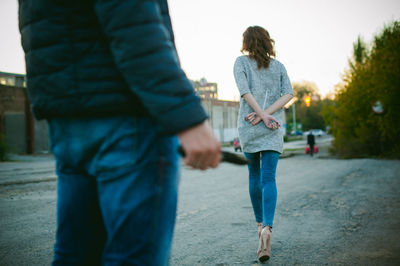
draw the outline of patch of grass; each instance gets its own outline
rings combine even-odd
[[[290,142],[294,141],[303,140],[303,136],[284,136],[284,141],[286,142]]]
[[[285,151],[283,152],[297,151],[302,151],[305,149],[303,148],[287,148],[283,150]]]
[[[230,142],[226,142],[228,143],[222,143],[221,146],[224,147],[232,147],[233,144]]]

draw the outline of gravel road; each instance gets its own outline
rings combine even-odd
[[[400,265],[400,160],[359,159],[343,160],[296,155],[279,161],[277,177],[278,189],[278,203],[272,241],[272,256],[266,265]],[[248,194],[247,168],[223,163],[218,169],[201,172],[183,167],[182,172],[177,220],[171,258],[171,265],[257,265],[256,252],[258,243],[256,227]],[[54,173],[54,162],[49,158],[43,160],[27,162],[0,163],[0,265],[49,265],[51,261],[55,229],[56,183]]]

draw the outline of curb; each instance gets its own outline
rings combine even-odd
[[[0,187],[4,186],[15,185],[20,185],[34,183],[48,182],[52,182],[57,180],[57,178],[55,175],[54,177],[50,177],[38,179],[31,179],[21,180],[11,181],[0,183]]]

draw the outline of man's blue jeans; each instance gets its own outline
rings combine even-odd
[[[162,134],[158,125],[149,118],[139,118],[123,116],[95,119],[53,119],[49,121],[52,151],[56,158],[56,166],[58,178],[57,227],[55,250],[53,265],[166,265],[168,262],[176,214],[178,178],[179,172],[177,148],[178,142],[176,137]]]
[[[249,160],[248,168],[249,172],[249,191],[254,213],[255,214],[256,222],[263,223],[263,226],[273,226],[273,221],[275,212],[277,197],[277,190],[275,178],[277,165],[280,153],[273,151],[260,151],[262,152],[250,153],[245,153],[246,158]]]

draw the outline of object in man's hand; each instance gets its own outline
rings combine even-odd
[[[225,151],[221,151],[221,162],[226,162],[239,165],[247,165],[248,163],[248,161],[244,156],[240,155],[230,152]],[[181,146],[179,146],[178,151],[179,154],[183,157],[185,157],[185,152]]]

